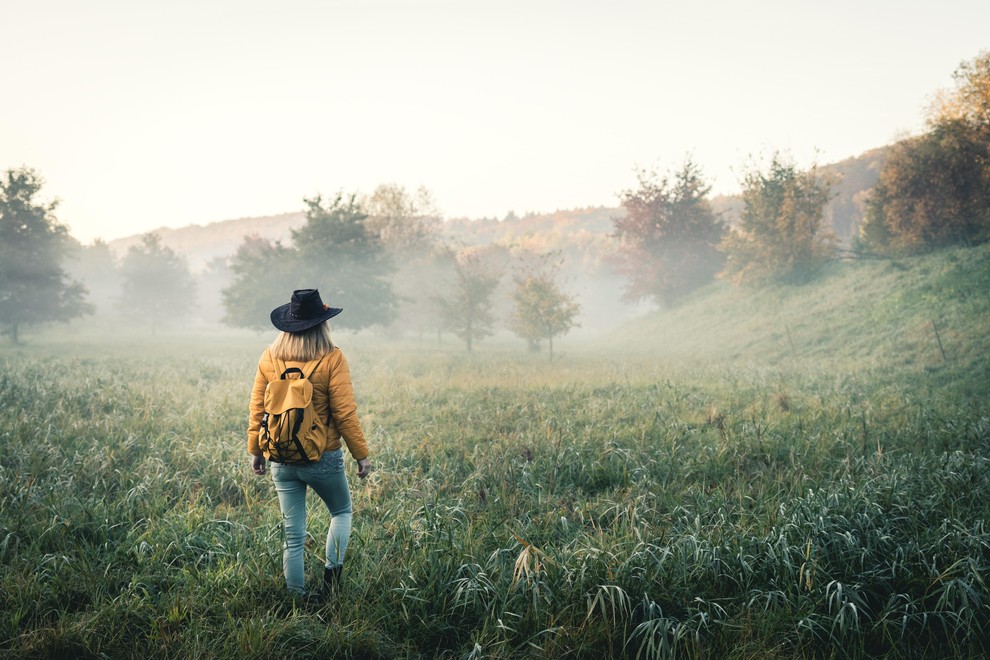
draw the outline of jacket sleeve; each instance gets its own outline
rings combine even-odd
[[[248,439],[248,453],[257,456],[264,455],[258,442],[263,414],[264,395],[268,380],[262,366],[269,361],[267,348],[266,349],[259,362],[251,394],[249,408]]]
[[[329,380],[329,397],[330,414],[337,429],[347,446],[349,452],[356,461],[367,458],[369,451],[357,414],[357,408],[348,363],[339,348],[334,351],[336,360],[331,360]]]

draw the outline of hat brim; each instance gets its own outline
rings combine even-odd
[[[270,316],[272,324],[279,330],[292,333],[301,332],[317,325],[335,316],[343,311],[342,308],[328,308],[320,315],[312,318],[304,319],[293,318],[290,314],[290,310],[291,302],[273,309]]]

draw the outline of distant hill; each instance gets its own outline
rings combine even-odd
[[[622,213],[621,209],[601,206],[518,216],[511,214],[503,219],[448,219],[444,224],[444,237],[456,245],[475,246],[495,243],[528,247],[541,251],[560,250],[572,257],[577,256],[581,267],[595,269],[613,248],[613,219]],[[172,229],[162,228],[156,230],[165,245],[185,255],[194,271],[201,271],[212,258],[230,256],[247,235],[254,235],[289,243],[292,230],[304,224],[304,214],[300,211],[270,216],[242,218]],[[833,199],[827,212],[828,218],[840,240],[848,242],[862,222],[865,196],[876,181],[888,147],[870,150],[859,156],[819,167],[822,172],[833,177]],[[716,211],[730,224],[737,223],[743,204],[738,196],[717,196],[712,201]],[[109,241],[110,248],[118,258],[141,239],[139,235]]]
[[[869,191],[876,183],[889,150],[889,146],[871,150],[859,156],[820,167],[822,172],[833,177],[832,200],[827,211],[828,218],[838,238],[846,244],[857,234],[865,213],[865,201]]]
[[[291,238],[291,230],[302,226],[306,218],[302,211],[271,216],[253,217],[227,220],[201,225],[190,225],[174,229],[162,227],[153,231],[162,237],[163,244],[186,256],[193,270],[201,271],[212,258],[230,256],[247,235],[255,235],[273,240],[288,242]],[[107,242],[111,250],[119,259],[129,247],[140,242],[141,235],[135,235]]]
[[[502,220],[492,219],[475,220],[462,218],[448,220],[445,224],[445,235],[454,240],[469,245],[512,242],[528,236],[548,235],[567,236],[576,234],[599,235],[611,233],[613,227],[612,220],[621,210],[608,207],[590,207],[585,209],[563,210],[542,214],[529,214],[520,217],[510,214]]]
[[[556,249],[570,253],[577,251],[586,259],[596,262],[607,245],[612,228],[611,218],[621,211],[605,207],[597,207],[518,217],[511,216],[503,220],[490,219],[472,220],[464,218],[448,219],[443,226],[443,237],[454,245],[472,246],[496,243],[531,247],[542,251]],[[303,225],[305,218],[302,212],[269,216],[235,219],[201,225],[192,225],[175,229],[161,228],[154,231],[161,236],[163,244],[186,256],[194,270],[201,271],[212,258],[231,256],[246,236],[255,235],[288,243],[291,239],[291,231]],[[109,241],[109,248],[118,258],[140,241],[140,234]]]

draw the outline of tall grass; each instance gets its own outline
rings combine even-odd
[[[281,572],[281,522],[272,484],[249,473],[245,451],[246,399],[260,345],[235,344],[144,351],[138,346],[118,350],[28,347],[0,354],[0,649],[6,657],[191,656],[517,657],[521,656],[696,657],[931,655],[967,656],[988,653],[990,541],[990,414],[985,390],[974,390],[972,377],[955,389],[946,374],[904,368],[877,378],[873,367],[843,368],[794,360],[776,367],[574,354],[550,366],[498,351],[465,359],[447,352],[360,345],[348,352],[377,471],[363,484],[351,475],[356,521],[340,598],[322,606],[284,596]],[[318,577],[327,514],[313,505],[307,559],[310,582]]]

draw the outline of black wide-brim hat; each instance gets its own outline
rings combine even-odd
[[[278,307],[272,310],[270,317],[273,324],[279,330],[292,333],[301,332],[319,324],[335,316],[341,312],[342,308],[333,308],[324,304],[317,289],[300,289],[293,292],[290,303]]]

